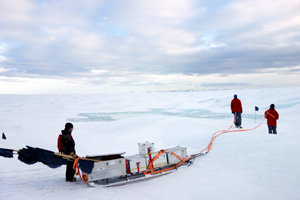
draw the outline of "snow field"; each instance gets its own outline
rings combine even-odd
[[[63,128],[65,123],[71,119],[74,126],[73,136],[76,142],[76,150],[78,155],[82,156],[109,153],[124,152],[128,155],[137,154],[138,148],[137,143],[147,141],[155,143],[156,150],[178,146],[185,146],[189,155],[200,151],[207,146],[214,132],[228,129],[232,124],[233,116],[230,112],[230,102],[234,94],[238,95],[243,104],[242,125],[245,130],[255,127],[262,121],[264,112],[273,102],[280,116],[278,122],[278,135],[268,135],[266,121],[259,127],[253,131],[228,133],[221,135],[214,141],[211,151],[207,154],[196,159],[193,165],[187,168],[183,168],[174,173],[150,180],[112,188],[105,188],[101,186],[90,188],[80,181],[74,183],[64,182],[65,166],[56,169],[52,169],[40,163],[28,166],[17,159],[17,155],[12,159],[0,157],[0,199],[6,200],[19,199],[88,199],[102,198],[109,199],[205,199],[209,200],[226,199],[234,200],[249,199],[300,199],[300,195],[298,191],[300,187],[300,153],[299,149],[300,137],[299,113],[300,105],[300,88],[276,88],[274,89],[232,90],[183,93],[121,94],[79,95],[0,95],[1,111],[0,122],[1,131],[6,134],[7,140],[0,140],[0,148],[22,149],[26,145],[43,148],[53,151],[57,151],[56,144],[58,135]],[[256,124],[254,106],[258,106],[260,110],[256,113]],[[106,120],[108,115],[112,121]]]

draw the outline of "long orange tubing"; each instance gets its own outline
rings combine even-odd
[[[235,130],[231,130],[231,131],[229,130],[233,127],[232,126],[227,130],[219,131],[213,134],[212,138],[209,144],[206,148],[201,151],[201,153],[205,150],[207,149],[208,151],[208,153],[211,149],[212,144],[215,139],[220,135],[225,133],[234,132],[238,132],[249,131],[253,130],[257,128],[262,124],[266,117],[264,117],[264,118],[260,124],[253,128],[249,129]],[[218,133],[220,134],[217,134]]]
[[[270,114],[272,116],[270,113],[267,113],[267,114],[264,118],[260,124],[255,127],[251,129],[235,130],[231,130],[230,132],[230,128],[231,129],[233,125],[231,125],[229,129],[215,132],[212,136],[212,138],[208,146],[203,149],[199,154],[203,153],[206,149],[207,151],[207,153],[211,150],[212,144],[217,137],[225,133],[233,132],[237,132],[248,131],[253,130],[259,127],[263,122],[266,118],[267,115]],[[236,112],[235,114],[233,123],[235,123],[236,119]],[[191,156],[187,159],[192,159],[192,156]]]
[[[152,166],[154,165],[152,165],[157,158],[163,153],[167,150],[161,150],[159,154],[158,153],[149,165],[146,171],[143,172],[144,175],[153,174],[159,173],[171,170],[177,167],[178,167],[187,160],[193,158],[191,157],[187,157],[184,159],[181,158],[173,152],[170,152],[173,154],[181,160],[182,160],[179,164],[173,167],[158,171],[155,171]],[[251,129],[235,130],[229,130],[231,129],[233,125],[231,125],[229,129],[225,130],[218,131],[214,133],[210,142],[208,146],[203,149],[200,153],[204,152],[206,149],[208,153],[211,150],[212,144],[217,137],[225,133],[233,132],[237,132],[248,131],[253,130],[257,128],[262,124],[266,117],[267,116],[265,116],[261,123],[257,126]],[[236,114],[235,112],[234,121],[235,123],[236,118]],[[152,171],[148,173],[147,173],[150,169]]]

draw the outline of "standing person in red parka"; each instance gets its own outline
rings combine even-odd
[[[277,129],[277,119],[279,119],[279,115],[277,111],[275,109],[275,105],[273,104],[271,104],[269,110],[265,111],[265,117],[267,118],[267,122],[269,133],[270,134],[272,134],[273,131],[273,134],[277,134],[276,127]]]
[[[231,110],[232,112],[235,116],[235,124],[237,128],[242,128],[241,125],[242,120],[241,118],[241,114],[243,109],[242,108],[242,104],[240,100],[238,99],[236,94],[235,93],[234,98],[231,102]]]

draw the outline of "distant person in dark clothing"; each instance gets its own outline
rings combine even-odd
[[[269,110],[265,111],[265,117],[267,118],[267,122],[269,133],[270,134],[277,134],[277,120],[279,119],[279,115],[277,111],[275,109],[275,105],[273,104],[271,104]]]
[[[234,98],[231,102],[231,110],[232,112],[235,116],[235,124],[237,128],[242,128],[241,125],[242,122],[241,115],[243,108],[242,110],[242,105],[240,100],[238,99],[236,94],[235,93]]]
[[[72,157],[77,158],[76,152],[75,149],[75,142],[71,134],[73,130],[73,124],[71,123],[66,123],[65,125],[65,129],[61,131],[62,135],[63,151],[63,153],[67,155],[71,155]],[[66,170],[66,181],[74,182],[76,180],[74,176],[75,175],[75,171],[73,168],[74,161],[68,161],[68,164]]]

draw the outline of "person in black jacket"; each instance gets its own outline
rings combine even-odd
[[[72,157],[77,158],[78,156],[76,155],[75,146],[75,142],[71,134],[73,130],[73,124],[68,122],[68,123],[65,124],[65,129],[61,131],[62,135],[63,151],[63,153],[67,155],[71,155]],[[66,172],[65,177],[66,175],[66,181],[74,182],[76,180],[74,176],[75,175],[75,171],[73,168],[74,161],[68,161],[68,164],[66,168]]]

